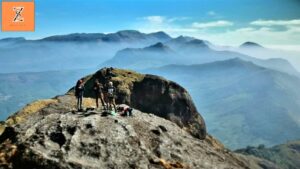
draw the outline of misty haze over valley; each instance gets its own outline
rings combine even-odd
[[[0,40],[0,113],[1,120],[5,120],[11,114],[33,100],[52,97],[66,92],[80,77],[93,72],[103,67],[114,67],[130,69],[146,73],[159,75],[177,82],[188,90],[207,124],[209,133],[222,141],[228,148],[235,149],[245,147],[249,145],[256,145],[263,144],[270,146],[291,140],[300,139],[300,57],[297,52],[266,48],[254,42],[246,42],[237,47],[219,46],[208,41],[191,37],[181,36],[174,38],[163,32],[159,32],[147,34],[131,30],[107,34],[97,33],[78,33],[66,35],[58,35],[36,40],[27,40],[23,38],[8,38]]]

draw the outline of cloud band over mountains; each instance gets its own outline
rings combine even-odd
[[[263,26],[300,26],[300,19],[288,20],[260,20],[262,19],[254,21],[253,20],[250,24],[252,25]]]
[[[241,23],[237,21],[225,20],[219,20],[192,22],[192,19],[188,19],[182,20],[170,17],[162,16],[148,16],[143,18],[142,22],[136,24],[131,28],[146,32],[164,31],[174,36],[183,35],[187,35],[192,36],[203,39],[209,40],[216,43],[229,45],[233,45],[240,44],[246,41],[254,41],[262,44],[267,46],[276,45],[288,46],[293,45],[300,46],[300,19],[284,20],[268,20],[260,19],[249,21],[245,23]],[[188,17],[176,17],[179,18],[190,18]]]

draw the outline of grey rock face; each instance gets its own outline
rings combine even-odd
[[[198,138],[204,139],[206,135],[206,128],[204,120],[198,112],[190,96],[186,90],[177,84],[173,82],[167,81],[157,76],[150,75],[146,75],[143,80],[139,83],[135,84],[132,93],[131,100],[131,104],[135,107],[143,111],[152,112],[156,115],[170,120],[176,123],[181,127],[187,127],[192,134]],[[145,95],[144,91],[148,91]]]
[[[29,169],[155,169],[171,169],[175,168],[196,169],[209,169],[213,168],[222,169],[249,168],[253,169],[268,168],[276,168],[273,164],[265,160],[235,154],[224,148],[224,146],[212,137],[206,134],[204,121],[196,109],[188,93],[179,85],[156,76],[138,74],[134,72],[117,69],[113,71],[114,76],[112,80],[118,91],[117,103],[127,103],[135,108],[140,108],[142,112],[135,109],[132,117],[110,116],[105,116],[96,111],[79,112],[75,111],[76,100],[71,91],[66,95],[56,97],[52,99],[41,100],[31,103],[7,119],[5,123],[0,125],[4,130],[0,137],[0,168]],[[93,75],[85,78],[87,91],[85,97],[93,97],[92,85],[96,78],[103,82],[103,69]],[[84,98],[84,107],[90,107],[95,104],[95,100],[90,98]]]
[[[204,120],[196,108],[188,92],[182,87],[176,83],[158,76],[141,74],[131,71],[119,69],[112,69],[112,79],[117,90],[116,102],[119,104],[127,104],[144,112],[148,112],[175,122],[178,126],[187,128],[188,131],[194,136],[201,139],[205,139],[206,135],[206,128]],[[105,84],[105,80],[107,69],[104,68],[92,75],[85,78],[86,84],[86,88],[85,97],[95,97],[92,86],[95,80],[98,79],[103,84]]]
[[[105,168],[128,169],[136,168],[140,169],[171,168],[189,168],[193,169],[205,168],[209,169],[214,168],[246,168],[245,164],[241,161],[233,154],[224,150],[220,150],[212,146],[205,140],[200,140],[193,137],[187,132],[174,123],[159,117],[149,114],[139,112],[135,109],[133,117],[129,117],[111,116],[103,117],[97,112],[78,113],[70,112],[63,114],[54,113],[45,116],[39,115],[33,116],[23,123],[14,127],[18,137],[11,143],[17,147],[17,153],[11,160],[11,167],[19,169],[38,169],[42,168],[46,169],[59,168],[59,169],[72,168],[105,169]]]

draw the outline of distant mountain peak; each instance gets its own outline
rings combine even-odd
[[[117,32],[118,33],[142,33],[136,30],[122,30]]]
[[[70,33],[72,34],[62,35],[57,35],[51,36],[41,39],[41,41],[96,41],[101,39],[104,35],[105,34],[99,33]]]
[[[0,39],[0,41],[4,42],[4,41],[8,42],[17,41],[23,41],[27,40],[23,37],[9,37],[11,38],[6,38]]]
[[[155,44],[145,48],[143,49],[147,50],[151,50],[164,51],[171,51],[171,50],[168,46],[163,44],[164,43],[159,42]]]
[[[163,43],[159,42],[149,47],[157,48],[161,48],[166,47]]]
[[[253,62],[249,61],[239,58],[232,58],[230,59],[217,61],[209,63],[201,64],[198,66],[202,66],[206,65],[206,66],[218,68],[218,69],[226,67],[226,68],[239,67],[254,69],[260,68],[264,69],[264,68],[254,64]]]
[[[257,43],[248,41],[249,42],[246,42],[241,45],[240,44],[240,48],[250,48],[248,47],[255,48],[265,48],[263,46]]]
[[[160,32],[149,33],[148,35],[158,38],[165,39],[167,40],[172,39],[168,34],[162,31],[158,31]]]
[[[247,61],[237,57],[236,58],[228,59],[227,61],[232,63],[236,63],[241,64],[239,63],[248,64],[254,64],[250,61]]]
[[[190,41],[187,43],[194,44],[205,44],[205,41],[203,40],[197,39],[195,39]]]
[[[195,47],[200,48],[198,47],[203,48],[209,48],[209,46],[207,42],[203,40],[197,39],[193,39],[195,40],[191,40],[185,43],[185,45],[191,47]]]
[[[236,57],[238,58],[234,58],[223,61],[219,61],[222,62],[226,63],[227,62],[228,64],[240,66],[245,66],[250,67],[261,68],[265,69],[265,68],[255,64],[251,61],[246,60]]]
[[[125,35],[140,35],[144,34],[136,30],[122,30],[117,32],[116,33],[116,34]]]
[[[181,35],[176,38],[173,39],[176,40],[181,40],[179,41],[183,40],[187,39],[183,36]]]
[[[183,35],[176,37],[178,38],[173,39],[174,41],[179,42],[186,42],[190,41],[195,40],[195,38],[187,36],[181,36]]]

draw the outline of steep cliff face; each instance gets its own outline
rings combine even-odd
[[[197,110],[190,96],[186,90],[175,82],[169,81],[159,76],[139,74],[133,71],[118,69],[114,69],[111,71],[113,83],[117,89],[117,95],[116,102],[119,104],[127,104],[144,112],[148,112],[175,122],[178,126],[183,127],[187,130],[194,136],[201,139],[204,139],[206,135],[206,128],[205,123],[199,112]],[[92,86],[96,78],[104,85],[107,69],[103,68],[93,75],[85,77],[86,87],[85,97],[95,97],[94,95]],[[72,90],[68,93],[72,95]]]

